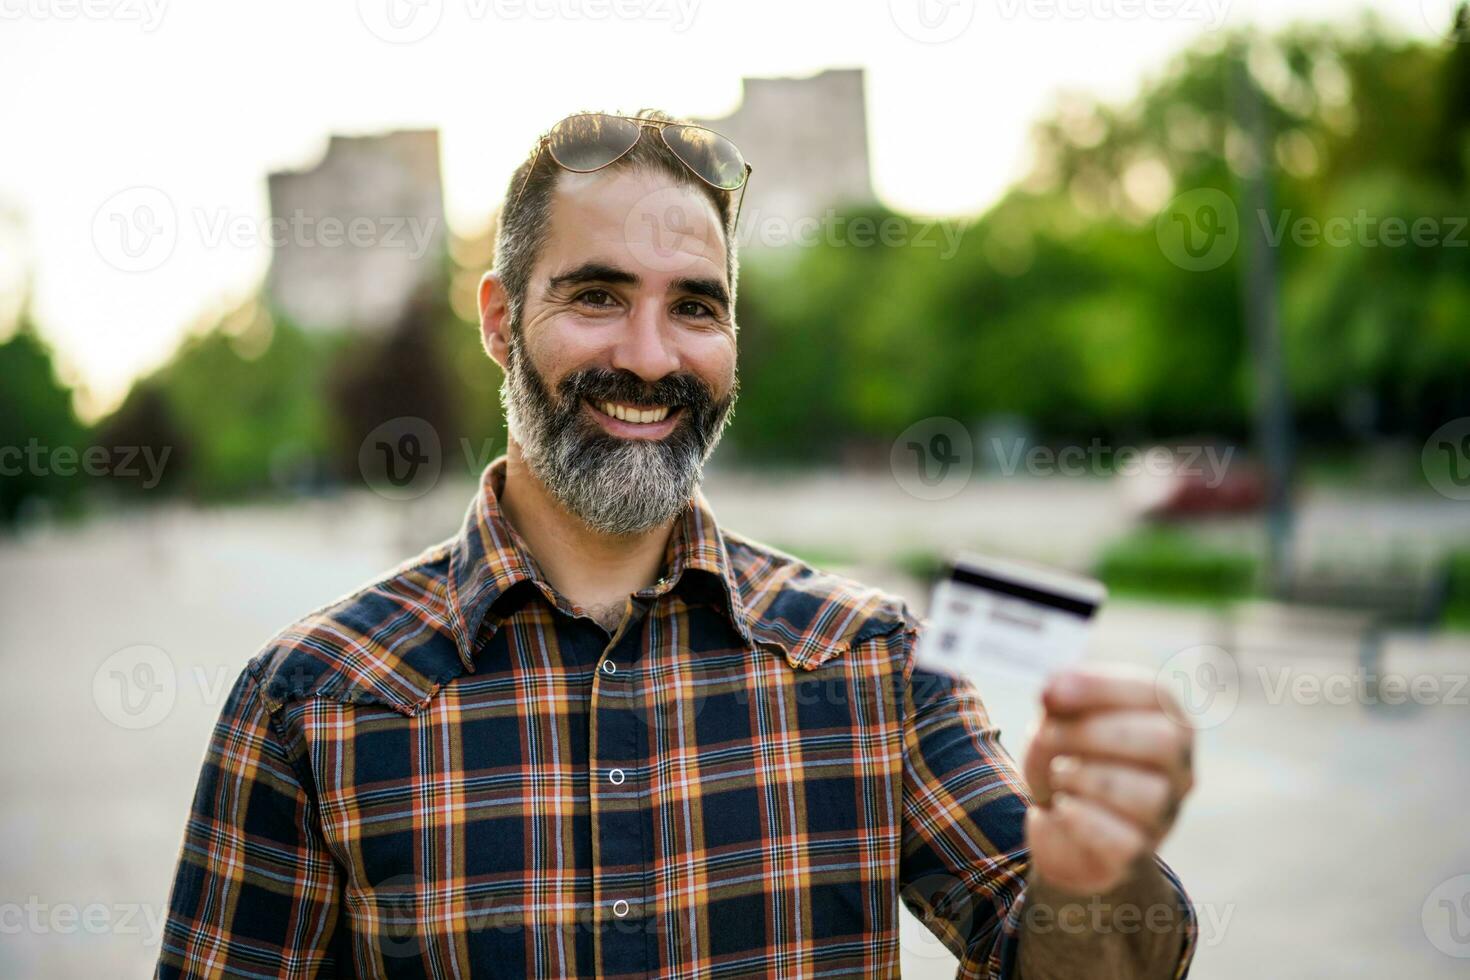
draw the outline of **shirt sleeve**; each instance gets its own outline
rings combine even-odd
[[[246,667],[230,691],[214,729],[199,776],[171,890],[155,978],[289,977],[334,976],[339,972],[336,945],[342,875],[320,834],[313,802],[278,731],[251,671]]]
[[[1032,803],[1017,765],[999,741],[999,731],[992,725],[972,680],[915,666],[911,657],[905,666],[904,731],[903,838],[900,872],[900,894],[905,904],[959,960],[957,980],[1013,980],[1022,976],[1020,956],[1029,856],[1024,844],[1024,816]],[[1175,893],[1185,939],[1164,973],[1180,978],[1186,976],[1193,949],[1194,916],[1177,878],[1158,861]],[[1031,955],[1027,969],[1039,959]]]

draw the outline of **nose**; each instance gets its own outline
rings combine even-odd
[[[671,340],[660,304],[656,302],[639,302],[634,307],[627,319],[612,352],[612,368],[631,371],[649,384],[679,370],[680,358],[671,345]]]

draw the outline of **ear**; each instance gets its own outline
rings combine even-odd
[[[489,355],[503,370],[507,369],[510,337],[507,298],[507,294],[500,276],[493,270],[484,274],[478,286],[478,304],[480,315],[480,329],[483,347]]]

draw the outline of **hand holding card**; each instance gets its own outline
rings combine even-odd
[[[1026,817],[1026,842],[1032,856],[1031,872],[1039,879],[1072,894],[1102,894],[1153,866],[1142,860],[1169,831],[1192,784],[1192,731],[1177,724],[1150,674],[1115,666],[1078,666],[1084,655],[1093,617],[1106,595],[1103,585],[1079,576],[968,554],[957,559],[933,591],[926,630],[921,633],[915,653],[916,665],[973,679],[1005,747],[1016,755],[1005,734],[1035,728],[1037,734],[1025,751],[1023,770],[1036,803]]]

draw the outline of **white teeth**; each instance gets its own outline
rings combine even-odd
[[[623,421],[642,424],[652,423],[662,421],[670,413],[670,408],[665,406],[644,410],[608,402],[598,404],[599,409],[609,415]]]

